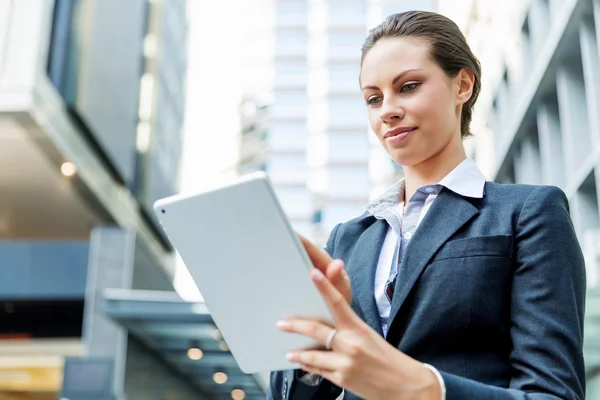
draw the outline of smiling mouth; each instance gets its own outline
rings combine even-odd
[[[398,128],[397,132],[392,131],[387,133],[384,137],[387,142],[390,143],[397,143],[402,141],[407,138],[410,134],[416,130],[418,128],[413,128],[408,130],[404,129],[401,130],[399,129]]]

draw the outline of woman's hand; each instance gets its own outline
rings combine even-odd
[[[351,287],[350,280],[344,269],[344,264],[342,260],[335,260],[324,250],[316,246],[303,236],[299,234],[298,235],[315,268],[321,271],[334,286],[342,295],[349,305],[351,302]]]
[[[316,374],[366,399],[374,400],[385,399],[425,399],[438,400],[440,396],[440,387],[435,375],[421,363],[405,355],[392,346],[382,337],[359,318],[353,311],[345,298],[319,270],[315,268],[310,275],[330,309],[337,325],[337,331],[331,341],[331,351],[317,350],[298,351],[288,354],[288,359],[292,362],[299,363],[302,369],[310,373]],[[325,346],[334,328],[322,322],[303,319],[290,319],[278,322],[278,326],[282,331],[300,334],[310,337]]]

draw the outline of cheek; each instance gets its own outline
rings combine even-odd
[[[411,110],[414,116],[420,123],[433,129],[437,130],[439,126],[446,126],[449,122],[448,118],[452,115],[447,111],[451,111],[448,107],[449,102],[445,97],[445,93],[438,91],[439,92],[432,91],[430,92],[424,93],[416,99]]]

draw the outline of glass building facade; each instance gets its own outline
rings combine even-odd
[[[482,57],[484,74],[489,74],[480,99],[474,139],[470,144],[472,155],[491,180],[506,183],[554,185],[562,189],[569,200],[571,216],[586,260],[588,291],[584,337],[584,353],[588,378],[588,399],[600,398],[599,372],[600,368],[600,335],[598,269],[600,265],[599,158],[600,134],[599,103],[600,95],[600,43],[598,33],[600,29],[600,2],[596,0],[534,0],[526,3],[514,2],[494,6],[483,1],[476,1],[471,9],[467,31],[475,52]],[[505,12],[503,18],[493,19],[501,9]]]
[[[174,254],[160,230],[151,210],[154,200],[179,192],[179,186],[187,70],[188,2],[184,0],[58,0],[0,1],[0,196],[0,375],[24,377],[19,381],[0,379],[0,397],[119,399],[128,398],[206,399],[229,398],[232,391],[244,389],[248,399],[259,398],[264,391],[253,377],[242,374],[216,330],[209,313],[197,313],[204,304],[183,302],[173,290]],[[186,353],[201,342],[205,353],[202,360],[192,359]],[[211,378],[215,372],[228,373],[228,382],[219,386]],[[165,315],[158,312],[163,307],[175,307]]]

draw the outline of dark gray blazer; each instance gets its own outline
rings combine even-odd
[[[502,185],[487,182],[483,199],[466,198],[444,188],[421,223],[407,247],[394,295],[387,341],[411,357],[434,366],[442,373],[447,390],[447,400],[451,400],[584,399],[585,375],[582,348],[586,282],[584,260],[569,215],[567,198],[559,188],[546,186]],[[354,311],[375,330],[381,334],[379,317],[373,293],[375,271],[387,228],[386,221],[365,215],[335,227],[328,241],[327,250],[333,257],[343,259],[352,282]],[[340,388],[325,380],[313,387],[297,380],[295,370],[273,372],[267,399],[335,399],[341,392]],[[359,399],[356,395],[346,392],[345,399]]]

